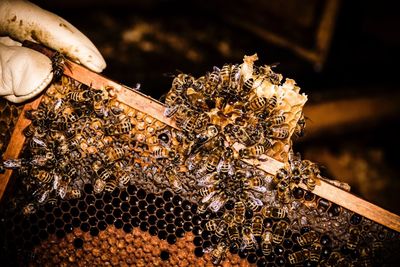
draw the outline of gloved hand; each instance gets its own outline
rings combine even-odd
[[[33,4],[25,1],[15,0],[0,0],[0,36],[9,36],[7,37],[0,37],[0,95],[12,102],[19,103],[29,99],[39,94],[51,82],[53,77],[51,60],[47,57],[36,51],[23,47],[18,41],[30,40],[44,45],[54,49],[62,53],[74,61],[82,64],[96,72],[100,72],[106,67],[106,63],[100,53],[90,40],[68,22],[56,15],[44,10]]]

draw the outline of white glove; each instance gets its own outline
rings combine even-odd
[[[0,36],[9,36],[7,37],[0,37],[0,95],[12,102],[19,103],[29,99],[39,94],[51,82],[53,77],[51,59],[38,52],[22,46],[18,41],[30,40],[44,45],[56,50],[64,54],[71,59],[84,65],[95,72],[100,72],[106,67],[106,63],[100,53],[90,40],[72,25],[60,17],[41,8],[29,2],[17,0],[13,1],[7,0],[0,0]]]

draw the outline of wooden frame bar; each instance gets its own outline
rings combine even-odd
[[[178,129],[174,121],[164,116],[165,106],[161,103],[137,91],[110,80],[96,73],[90,71],[84,67],[75,63],[68,61],[64,74],[78,81],[94,88],[98,88],[106,86],[111,86],[118,91],[117,98],[120,101],[132,107],[148,114],[174,128]],[[317,195],[376,222],[394,230],[400,232],[400,217],[373,204],[355,196],[326,182],[321,180],[321,182],[312,192]],[[24,112],[22,112],[19,118],[9,144],[3,158],[8,159],[18,158],[20,152],[22,148],[25,138],[21,131],[31,122],[24,117]],[[273,174],[284,165],[283,163],[273,159],[261,162],[247,160],[248,163],[252,164],[269,173]],[[0,175],[0,199],[1,199],[11,176],[12,170],[7,170],[4,174]],[[32,102],[25,105],[24,110],[33,109],[39,105],[41,99],[40,97]],[[43,53],[43,47],[36,45],[36,49]],[[307,186],[301,186],[307,191]]]

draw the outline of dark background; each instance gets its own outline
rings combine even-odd
[[[330,101],[355,100],[365,97],[382,97],[382,108],[399,94],[398,75],[398,59],[400,43],[399,26],[400,19],[394,1],[337,1],[339,9],[335,14],[334,27],[327,34],[333,38],[325,45],[326,57],[322,56],[319,62],[312,61],[297,54],[291,49],[270,40],[253,29],[257,27],[276,34],[291,43],[310,51],[316,51],[316,33],[319,23],[325,18],[324,6],[331,1],[306,0],[274,1],[249,0],[235,1],[189,1],[167,0],[135,2],[131,1],[31,1],[65,18],[90,38],[104,56],[108,65],[103,75],[133,88],[139,82],[143,92],[157,99],[169,90],[173,75],[181,71],[199,77],[216,65],[220,67],[225,63],[241,63],[243,56],[257,53],[259,57],[258,64],[279,63],[275,71],[295,80],[309,98],[307,105],[317,106]],[[398,167],[400,163],[399,151],[400,145],[398,134],[394,127],[399,124],[398,108],[396,112],[357,123],[349,127],[333,125],[327,130],[298,141],[295,146],[305,157],[322,164],[327,175],[350,183],[353,192],[383,207],[399,214],[400,186]],[[319,120],[324,120],[324,113],[317,118],[308,118],[308,128],[317,127]],[[379,113],[380,105],[372,107]],[[350,104],[348,112],[354,111]]]

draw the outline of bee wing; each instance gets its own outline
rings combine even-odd
[[[263,206],[263,202],[259,199],[254,197],[250,197],[253,202],[258,206]]]
[[[207,174],[198,181],[197,185],[199,186],[203,186],[212,185],[214,183],[213,179],[215,175],[214,171],[213,173],[211,173]]]
[[[216,191],[212,191],[214,192],[211,192],[207,195],[204,197],[203,198],[201,201],[201,203],[205,203],[209,201],[216,193]]]
[[[167,117],[172,117],[178,110],[179,106],[177,105],[173,107],[167,107],[164,112],[164,115]]]
[[[267,191],[266,187],[262,186],[255,186],[250,188],[253,190],[261,193],[265,193]]]
[[[34,136],[33,138],[32,136],[32,141],[42,147],[47,147],[46,143],[38,138]]]
[[[221,198],[223,197],[218,197],[217,199],[212,201],[209,206],[210,209],[214,212],[218,212],[225,203],[225,201]]]
[[[17,169],[21,167],[22,165],[22,161],[24,160],[20,159],[8,159],[3,162],[3,164],[4,168],[15,169]]]

